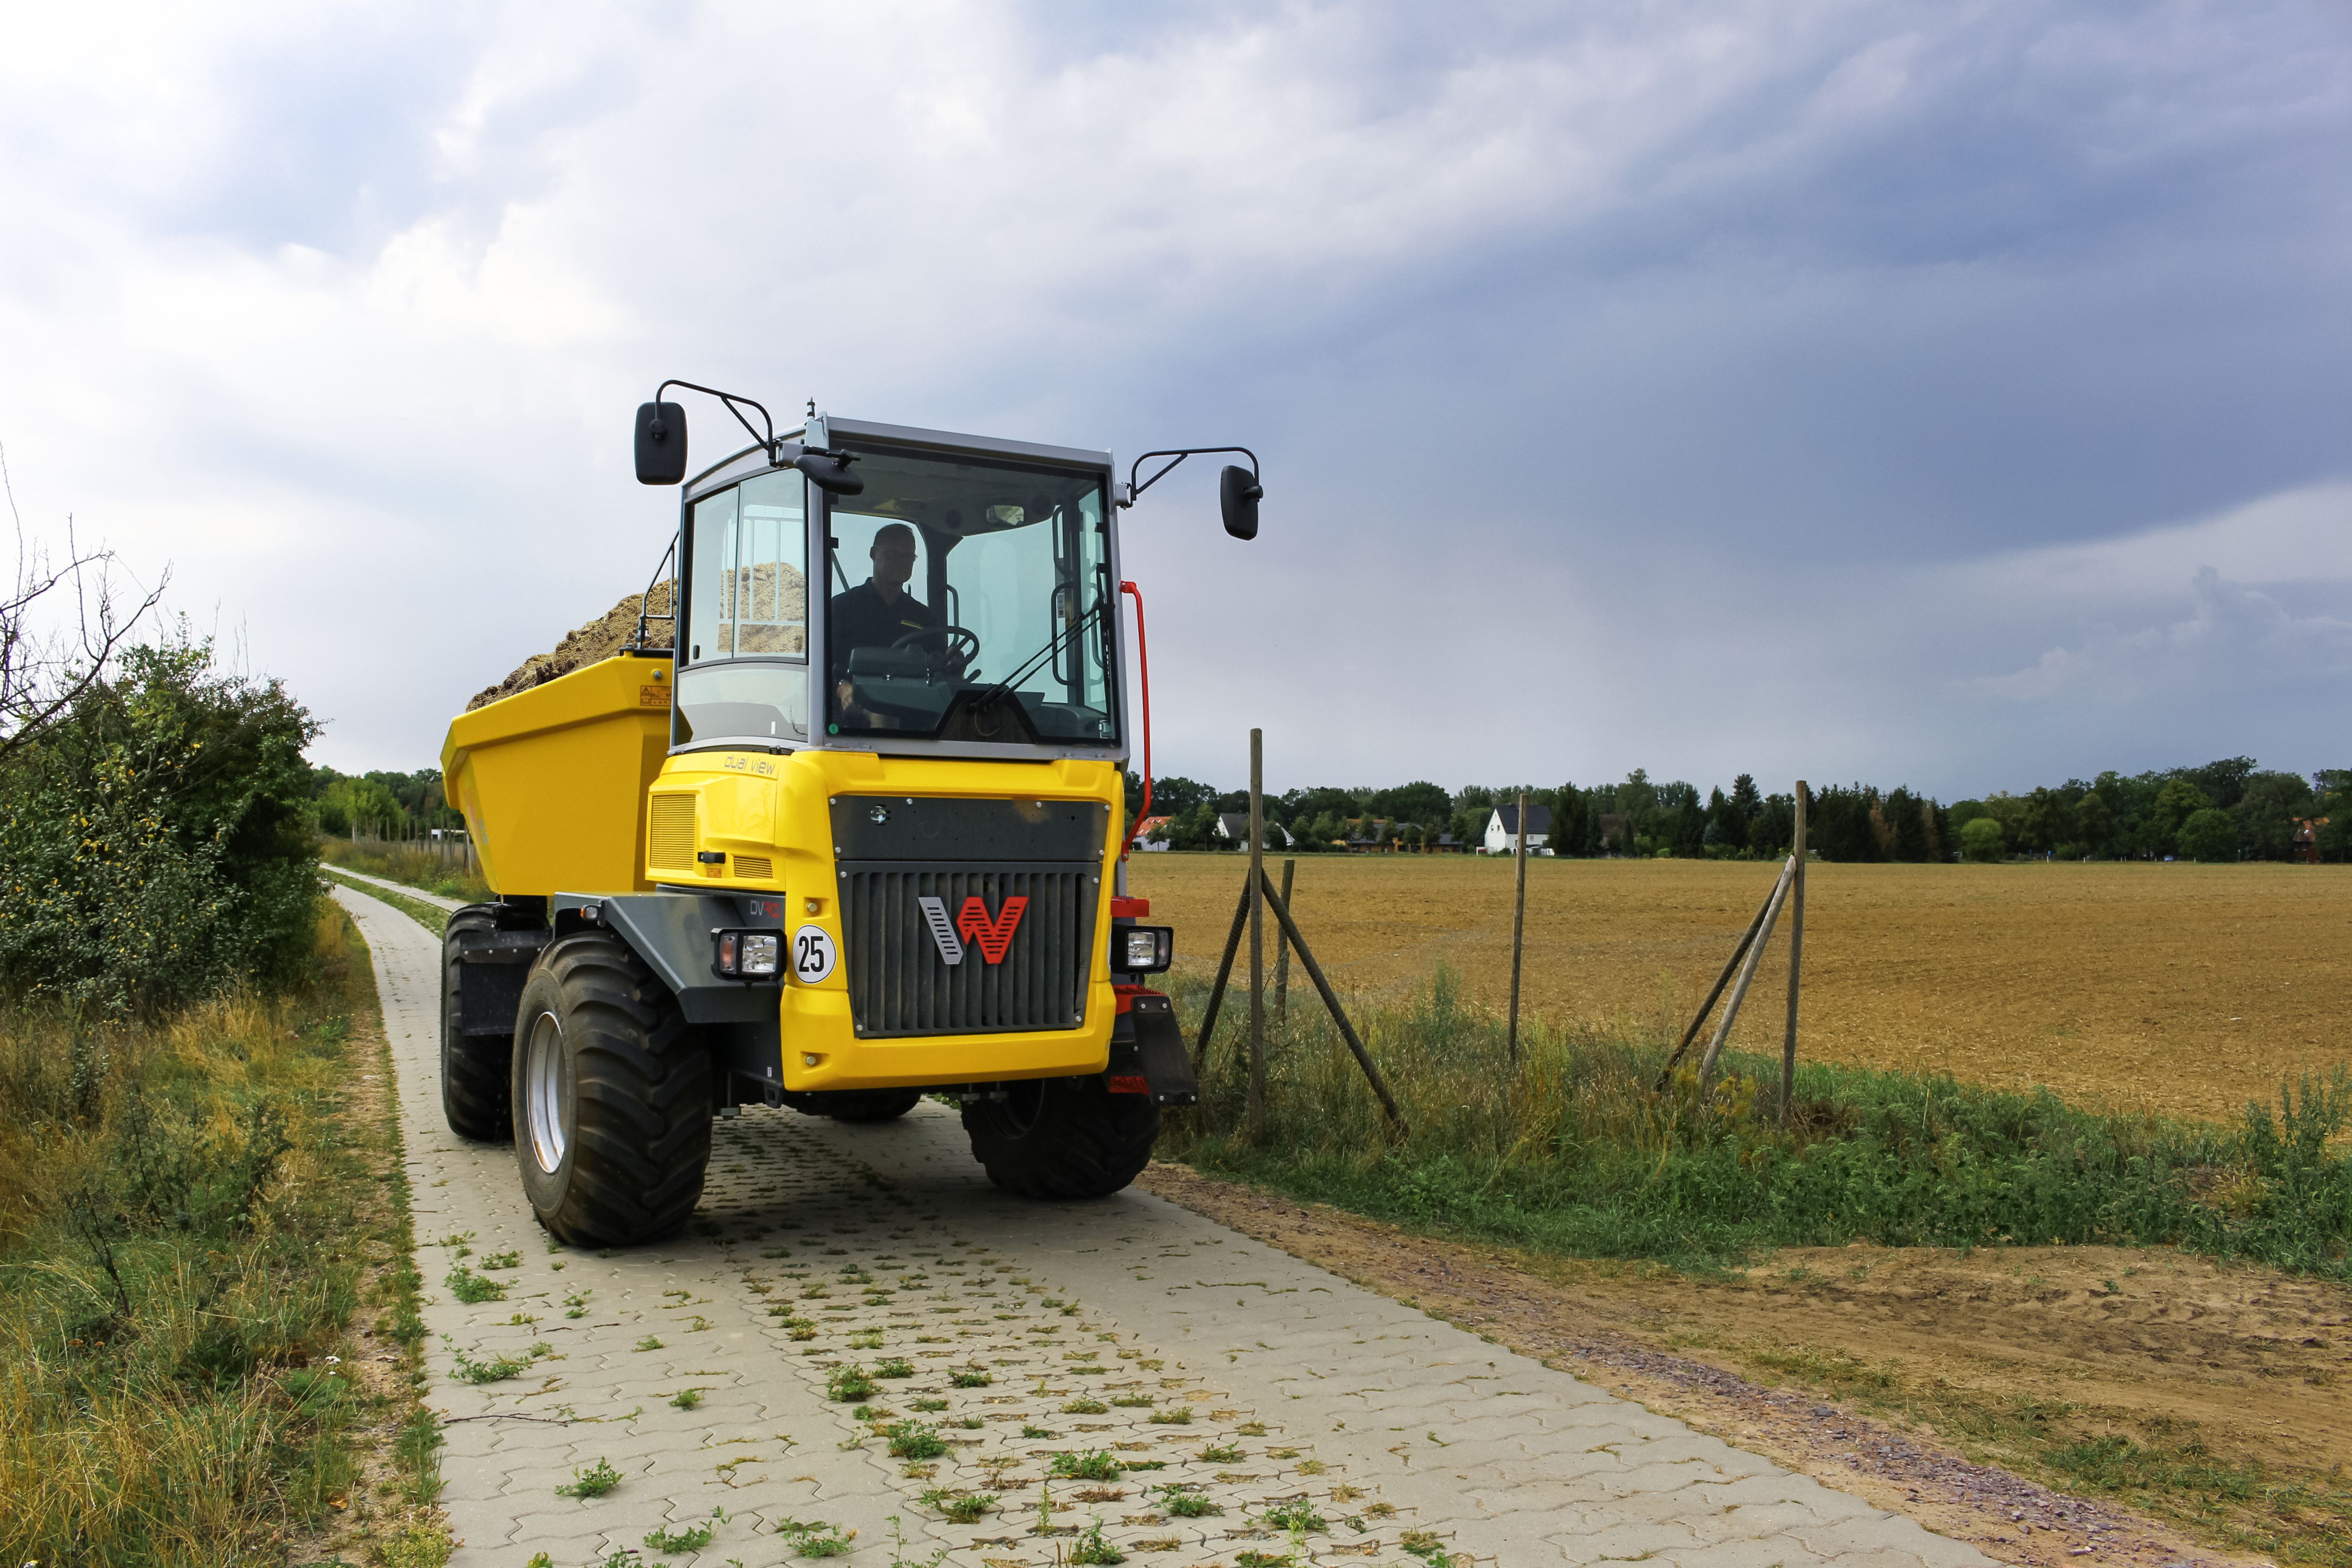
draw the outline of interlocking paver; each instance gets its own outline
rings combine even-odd
[[[1138,1192],[1083,1205],[1021,1204],[993,1191],[970,1158],[954,1113],[928,1103],[897,1122],[856,1126],[757,1109],[718,1121],[706,1196],[687,1236],[633,1253],[552,1248],[521,1202],[510,1150],[461,1143],[441,1123],[437,1080],[438,944],[404,916],[348,889],[338,893],[370,939],[394,1058],[427,1304],[435,1402],[450,1426],[445,1503],[464,1546],[452,1568],[519,1568],[541,1550],[561,1568],[583,1568],[655,1527],[728,1516],[706,1558],[782,1562],[784,1521],[817,1521],[858,1531],[847,1565],[887,1562],[895,1514],[911,1562],[944,1549],[952,1568],[1044,1568],[1096,1523],[1139,1562],[1202,1568],[1247,1548],[1276,1561],[1293,1553],[1286,1503],[1311,1510],[1299,1568],[1402,1563],[1402,1531],[1432,1531],[1457,1558],[1584,1563],[1654,1552],[1690,1568],[1984,1568],[1982,1556],[1622,1400]],[[931,1488],[992,1493],[1002,1500],[973,1525],[953,1525],[919,1500]],[[625,1478],[603,1499],[562,1500],[553,1488],[602,1458]],[[441,1279],[460,1264],[506,1287],[504,1300],[465,1305]],[[1199,1494],[1223,1512],[1188,1521],[1164,1511],[1169,1487]],[[475,1363],[529,1363],[484,1384],[457,1381],[459,1351]],[[1092,1454],[1105,1479],[1054,1478],[1055,1457]],[[858,1367],[873,1389],[835,1400],[827,1381]],[[690,1413],[668,1403],[689,1385],[703,1395]]]

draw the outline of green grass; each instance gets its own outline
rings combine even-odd
[[[438,1494],[439,1427],[403,1378],[373,1395],[343,1370],[358,1354],[391,1350],[413,1371],[423,1337],[395,1126],[350,1107],[342,1086],[357,1072],[389,1070],[381,1044],[355,1045],[353,1022],[373,1012],[368,955],[347,915],[321,902],[307,977],[276,1000],[241,993],[108,1029],[39,1007],[0,1010],[0,1557],[13,1563],[224,1564],[273,1554],[289,1529],[336,1528],[367,1447],[380,1442],[388,1463],[377,1519],[418,1563],[445,1558],[447,1540],[420,1514]],[[377,1336],[363,1353],[352,1342],[363,1314]]]
[[[322,866],[321,870],[330,881],[385,903],[408,915],[437,938],[444,933],[449,911],[382,887],[338,875],[333,867]]]
[[[1732,1057],[1703,1105],[1690,1073],[1657,1093],[1658,1042],[1523,1020],[1520,1068],[1509,1070],[1499,1016],[1466,998],[1442,969],[1430,986],[1405,1004],[1361,1008],[1355,1019],[1401,1103],[1411,1136],[1393,1137],[1356,1066],[1320,1010],[1299,1008],[1268,1043],[1266,1121],[1262,1137],[1245,1137],[1242,1028],[1222,1026],[1199,1110],[1171,1116],[1160,1152],[1200,1167],[1420,1228],[1571,1256],[1653,1259],[1704,1268],[1774,1246],[2078,1244],[2170,1245],[2336,1279],[2352,1279],[2352,1159],[2334,1142],[2352,1121],[2352,1068],[2283,1086],[2276,1108],[2252,1104],[2231,1128],[2079,1110],[2050,1093],[1996,1090],[1929,1078],[1818,1064],[1800,1067],[1791,1120],[1780,1117],[1777,1063]],[[1199,1004],[1205,987],[1179,981],[1180,1005]]]
[[[402,883],[438,896],[470,903],[488,901],[495,895],[478,875],[463,872],[431,851],[408,845],[361,842],[326,837],[320,841],[319,853],[322,863]]]

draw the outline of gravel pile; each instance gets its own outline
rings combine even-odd
[[[640,613],[646,615],[646,645],[667,647],[671,643],[670,605],[672,584],[666,582],[655,585],[648,595],[630,595],[604,616],[569,633],[550,654],[534,655],[499,682],[478,693],[467,705],[469,711],[612,657],[635,644]]]

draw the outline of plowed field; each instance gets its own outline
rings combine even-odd
[[[2332,867],[2148,865],[1856,866],[1809,866],[1801,1050],[1817,1058],[1933,1073],[2002,1087],[2044,1084],[2086,1102],[2204,1118],[2232,1118],[2249,1098],[2272,1099],[2282,1077],[2346,1058],[2342,1020],[2352,1012],[2352,869]],[[1537,860],[1528,865],[1525,1005],[1547,1016],[1678,1033],[1770,887],[1776,867],[1746,862]],[[1315,952],[1343,991],[1393,994],[1421,984],[1443,962],[1476,994],[1499,1002],[1507,993],[1513,873],[1508,860],[1410,856],[1299,857],[1294,906]],[[1244,877],[1240,856],[1151,853],[1132,858],[1129,884],[1176,932],[1180,968],[1211,970],[1221,950]],[[1738,1023],[1735,1045],[1777,1051],[1786,996],[1785,921]]]

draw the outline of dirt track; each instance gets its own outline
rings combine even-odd
[[[1822,1058],[1954,1076],[2008,1088],[2045,1084],[2088,1102],[2210,1119],[2234,1119],[2250,1098],[2273,1102],[2280,1078],[2345,1059],[2340,1020],[2352,1011],[2352,945],[2343,940],[2352,868],[2186,865],[1849,866],[1815,863],[1809,868],[1803,1049]],[[1678,1033],[1770,886],[1776,868],[1749,862],[1537,860],[1528,865],[1527,1000],[1544,1015]],[[1441,961],[1461,973],[1473,991],[1499,1002],[1507,987],[1513,868],[1501,858],[1299,856],[1294,903],[1303,929],[1340,986],[1390,995],[1423,984]],[[1207,970],[1221,951],[1243,877],[1239,856],[1147,853],[1131,858],[1130,884],[1177,932],[1180,964]],[[1777,1053],[1786,968],[1767,963],[1742,1015],[1736,1042]]]
[[[2088,1542],[2105,1561],[2164,1563],[2190,1552],[2179,1534],[2108,1504],[2084,1504],[1968,1461],[2025,1462],[2056,1438],[2120,1437],[2284,1483],[2336,1488],[2352,1449],[2352,1290],[2162,1251],[2094,1247],[1953,1251],[1864,1247],[1787,1249],[1755,1268],[1702,1279],[1658,1267],[1558,1259],[1407,1236],[1381,1223],[1156,1164],[1144,1181],[1155,1192],[1357,1281],[1475,1329],[1522,1352],[1608,1369],[1591,1375],[1648,1404],[2016,1563],[2060,1563]],[[2207,1529],[2268,1526],[2256,1510],[2210,1514]]]

